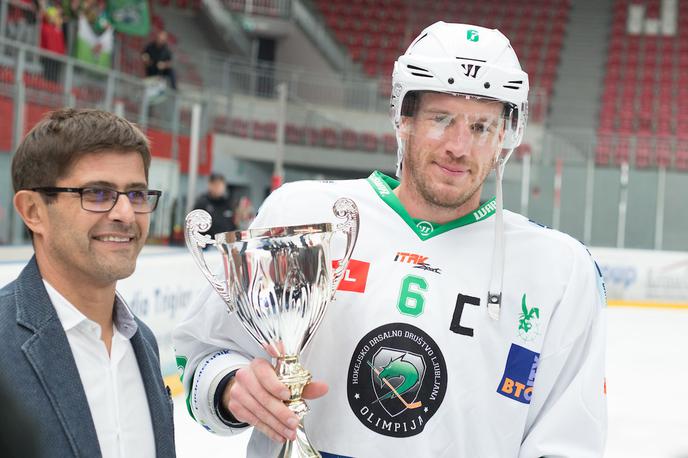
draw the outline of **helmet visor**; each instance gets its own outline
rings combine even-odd
[[[402,141],[409,142],[424,149],[443,148],[456,154],[468,151],[497,156],[503,145],[507,123],[505,105],[500,101],[461,94],[453,94],[422,91],[407,95],[409,101],[402,109],[402,117],[399,127],[399,134]]]

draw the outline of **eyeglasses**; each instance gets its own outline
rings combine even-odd
[[[126,195],[135,213],[150,213],[155,210],[162,192],[158,190],[141,190],[119,191],[114,189],[101,187],[86,187],[82,188],[60,187],[36,187],[29,190],[39,192],[49,195],[60,193],[79,193],[81,200],[81,205],[82,209],[93,212],[102,213],[109,212],[116,204],[120,195]]]

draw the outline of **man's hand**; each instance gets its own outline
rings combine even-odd
[[[289,399],[289,391],[286,386],[279,381],[273,367],[265,359],[255,358],[250,365],[237,371],[234,377],[228,384],[223,394],[223,403],[237,420],[251,424],[273,440],[282,443],[287,439],[295,439],[299,418],[282,402]],[[328,387],[326,383],[315,381],[310,383],[304,388],[302,396],[306,399],[316,399],[327,393]]]

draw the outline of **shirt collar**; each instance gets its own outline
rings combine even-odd
[[[415,219],[410,216],[399,199],[393,192],[400,184],[398,181],[378,171],[374,171],[367,180],[377,194],[391,209],[397,213],[416,234],[423,241],[459,227],[478,222],[488,218],[494,214],[496,209],[496,203],[494,197],[475,210],[459,218],[444,224],[439,224],[428,221]]]
[[[59,319],[65,332],[69,331],[84,322],[93,322],[91,321],[44,279],[43,280],[46,290],[51,301],[54,306]],[[115,298],[113,319],[116,329],[120,333],[127,339],[131,339],[136,332],[138,327],[133,315],[126,305],[124,301],[117,292]]]

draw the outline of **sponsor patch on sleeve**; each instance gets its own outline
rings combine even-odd
[[[508,354],[503,376],[497,390],[498,393],[522,403],[529,404],[531,399],[539,360],[539,353],[534,352],[518,345],[512,344]]]

